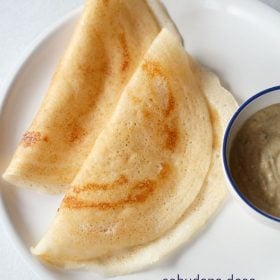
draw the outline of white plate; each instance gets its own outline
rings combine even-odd
[[[165,3],[183,35],[187,50],[200,61],[217,72],[226,86],[232,91],[239,102],[262,89],[280,84],[280,14],[255,0],[188,0],[180,1],[166,0]],[[150,270],[116,279],[133,279],[160,280],[166,278],[177,278],[178,273],[184,278],[194,278],[199,274],[201,278],[220,278],[226,280],[231,277],[261,280],[280,280],[279,254],[280,250],[280,235],[278,231],[260,224],[229,199],[217,217],[192,241],[165,262]],[[36,42],[19,67],[6,89],[6,98],[2,108],[0,123],[0,152],[1,156],[0,173],[4,171],[22,134],[32,119],[45,92],[54,68],[68,41],[80,11],[80,9],[65,18]],[[41,265],[29,252],[29,247],[38,241],[54,216],[61,198],[38,194],[31,191],[17,189],[8,185],[1,181],[0,218],[18,250],[34,271],[43,279],[102,279],[91,272],[64,272]]]

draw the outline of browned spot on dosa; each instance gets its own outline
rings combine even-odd
[[[134,202],[132,201],[139,202],[143,202],[152,191],[155,184],[156,183],[150,180],[145,180],[134,185],[134,186],[128,198],[128,201]]]
[[[121,69],[122,71],[126,71],[128,69],[130,61],[130,56],[128,47],[126,37],[124,32],[121,32],[119,35],[119,40],[121,48],[123,58],[122,59]]]
[[[175,150],[178,138],[178,134],[177,127],[173,125],[167,126],[169,125],[165,125],[164,130],[166,139],[165,140],[165,148],[171,151],[173,151]]]
[[[71,143],[73,143],[80,142],[82,139],[86,134],[85,130],[80,126],[76,124],[70,124],[69,126],[68,124],[68,129],[67,129],[69,132],[67,137],[67,141]]]
[[[169,90],[168,102],[166,112],[165,112],[167,116],[174,110],[175,106],[175,101],[173,96],[171,92]]]
[[[159,179],[164,179],[168,177],[171,172],[171,167],[168,163],[164,163],[163,162],[162,167],[158,176]]]
[[[89,75],[93,75],[96,71],[94,68],[94,66],[89,64],[83,63],[84,64],[79,64],[77,65],[77,69],[81,75],[85,75],[85,76]]]
[[[141,99],[138,97],[134,95],[130,95],[130,97],[133,103],[138,104],[141,102]]]
[[[154,61],[150,61],[146,60],[142,65],[142,69],[151,77],[160,76],[164,76],[164,71],[162,67],[158,62]]]
[[[41,140],[41,133],[36,131],[28,131],[23,135],[22,139],[21,143],[22,141],[23,146],[28,147],[29,147],[35,144]]]
[[[167,91],[168,97],[167,95],[168,100],[167,105],[165,109],[165,115],[168,116],[174,111],[175,107],[175,100],[172,93],[167,76],[165,69],[159,63],[155,61],[151,61],[147,60],[142,64],[142,68],[147,74],[149,79],[152,81],[153,78],[159,77],[165,81],[167,86]]]
[[[175,109],[175,100],[169,83],[168,76],[165,69],[157,61],[147,60],[142,64],[142,68],[146,73],[148,77],[152,82],[154,78],[160,77],[165,84],[167,88],[166,92],[167,94],[167,103],[165,108],[163,114],[165,118],[163,121],[163,132],[165,137],[164,148],[174,152],[175,149],[178,142],[178,137],[177,120],[176,116],[172,121],[171,116]],[[146,112],[147,111],[143,110],[143,116],[147,116]]]
[[[144,118],[149,120],[150,119],[152,118],[152,112],[151,112],[147,109],[143,109],[142,112],[142,114]]]
[[[215,148],[219,148],[221,144],[219,140],[219,138],[217,134],[216,130],[221,129],[218,112],[213,108],[209,108],[209,113],[210,119],[212,126],[216,128],[217,129],[213,130],[214,135],[213,136],[212,148],[215,149]]]
[[[111,74],[111,67],[109,63],[104,59],[104,61],[98,65],[93,65],[95,66],[84,64],[77,65],[77,75],[78,75],[84,79],[94,79],[100,76],[100,73],[107,75]]]
[[[114,202],[95,202],[83,200],[75,196],[71,195],[65,197],[63,201],[62,208],[76,209],[89,208],[97,208],[100,210],[104,210],[113,209],[117,208],[122,207],[128,204],[143,203],[154,191],[156,187],[160,185],[161,181],[162,180],[168,177],[171,172],[170,164],[164,163],[156,179],[148,179],[133,183],[131,183],[131,188],[127,197]],[[113,186],[116,187],[121,186],[124,184],[129,183],[127,178],[125,176],[121,176],[119,179],[114,182],[107,184],[95,184],[87,185],[83,187],[78,187],[74,188],[74,192],[78,193],[90,190],[98,189],[102,189],[105,191]],[[93,186],[93,189],[89,188],[89,186]],[[79,191],[75,191],[76,188]]]
[[[211,120],[212,126],[216,126],[217,122],[218,124],[219,118],[217,111],[213,108],[209,108],[210,122]]]
[[[101,210],[104,210],[121,207],[125,205],[126,204],[130,204],[144,202],[147,198],[153,191],[154,190],[155,182],[150,180],[146,180],[141,182],[134,184],[127,198],[119,200],[115,202],[99,202],[99,203],[83,200],[81,200],[73,196],[69,196],[64,198],[62,207],[65,208],[75,209],[80,208],[97,208]],[[95,184],[95,187],[97,187],[97,184]],[[104,185],[100,186],[103,187]],[[81,191],[80,189],[79,192]]]
[[[79,193],[85,191],[101,190],[99,189],[106,190],[111,189],[119,185],[123,185],[127,183],[128,183],[128,179],[124,175],[120,175],[120,177],[116,180],[113,182],[105,184],[98,184],[94,183],[90,184],[86,184],[86,185],[80,188],[81,187],[77,187],[72,190],[76,193]]]

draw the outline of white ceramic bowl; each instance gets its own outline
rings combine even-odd
[[[231,192],[241,205],[245,207],[253,216],[269,225],[275,226],[280,229],[280,217],[276,217],[269,214],[265,212],[257,207],[247,198],[240,191],[238,187],[235,183],[231,174],[229,163],[229,154],[233,140],[241,127],[248,118],[258,111],[264,108],[273,104],[280,103],[280,86],[276,86],[265,90],[253,96],[243,103],[238,109],[232,117],[225,131],[223,139],[222,152],[222,158],[225,176],[226,176]]]

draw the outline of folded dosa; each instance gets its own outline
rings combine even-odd
[[[223,174],[223,170],[220,155],[223,132],[230,118],[238,106],[232,95],[222,87],[217,76],[208,70],[202,67],[194,62],[193,69],[196,76],[200,81],[201,87],[207,99],[211,118],[211,122],[213,130],[213,142],[212,159],[208,173],[201,190],[191,205],[175,225],[161,237],[147,244],[131,248],[125,251],[117,252],[108,255],[83,264],[87,268],[92,269],[106,275],[119,275],[131,273],[145,268],[165,259],[166,256],[186,243],[200,230],[204,227],[207,221],[212,218],[221,204],[225,199],[227,192],[226,180]],[[69,264],[71,268],[78,264]]]
[[[160,31],[160,27],[154,13],[158,13],[162,7],[157,1],[151,0],[150,7],[145,0],[87,0],[84,11],[64,56],[58,66],[50,84],[47,94],[42,103],[40,109],[28,130],[24,135],[8,168],[2,178],[15,185],[34,188],[51,193],[56,193],[64,191],[72,181],[92,149],[96,139],[112,115],[121,93],[154,39]],[[163,10],[159,15],[161,24],[165,24],[173,29],[168,16]]]
[[[40,258],[50,263],[63,266],[67,265],[72,266],[81,265],[95,258],[148,243],[158,238],[171,229],[195,199],[202,186],[210,165],[212,150],[212,128],[206,100],[191,69],[191,62],[178,39],[164,28],[151,46],[123,93],[111,119],[96,141],[93,149],[72,184],[72,189],[68,191],[62,203],[56,218],[46,234],[32,252]]]

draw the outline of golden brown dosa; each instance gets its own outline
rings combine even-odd
[[[211,115],[211,119],[213,130],[213,145],[212,158],[209,170],[200,192],[197,196],[194,201],[175,225],[161,237],[147,244],[141,246],[137,246],[124,251],[116,252],[84,263],[83,266],[94,270],[106,275],[118,275],[131,273],[149,267],[162,260],[168,255],[191,240],[191,239],[214,215],[225,198],[227,193],[226,180],[223,174],[220,151],[221,147],[223,132],[231,116],[238,106],[232,95],[222,87],[216,75],[196,64],[194,69],[196,77],[200,80],[202,89],[207,99]],[[81,264],[73,263],[69,263],[69,267],[81,266]]]
[[[83,13],[66,52],[57,68],[39,111],[28,130],[24,135],[8,168],[2,177],[13,185],[28,187],[51,193],[63,192],[74,178],[93,147],[96,139],[112,115],[121,93],[154,39],[160,31],[158,22],[145,0],[113,0],[109,1],[101,0],[87,0]],[[165,13],[163,17],[167,22],[169,17]]]
[[[34,254],[46,261],[56,265],[81,265],[98,257],[148,243],[158,238],[171,229],[194,200],[201,188],[209,168],[212,149],[212,129],[205,98],[191,69],[190,60],[177,38],[168,31],[164,29],[155,40],[124,91],[111,119],[96,141],[93,149],[72,184],[72,188],[66,195],[55,220],[44,237],[33,250]]]

